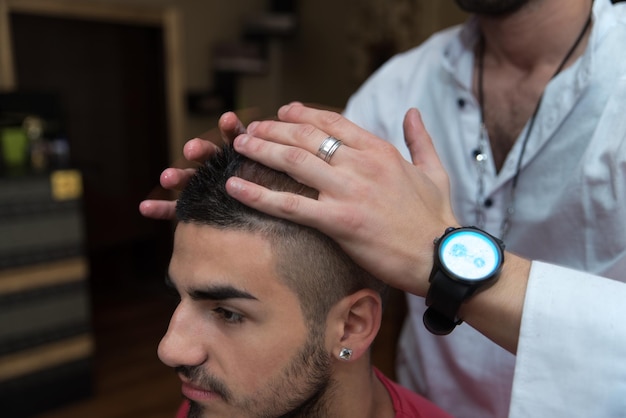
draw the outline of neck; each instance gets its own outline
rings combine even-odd
[[[592,0],[529,0],[527,4],[514,13],[504,16],[493,16],[479,15],[478,19],[481,32],[485,40],[485,59],[498,66],[512,66],[524,71],[531,71],[540,65],[558,65],[585,23],[589,16]],[[572,56],[570,63],[574,61],[584,50],[586,39]]]
[[[367,418],[393,418],[395,414],[390,396],[383,384],[376,376],[369,364],[369,360],[362,358],[354,362],[340,366],[335,372],[338,384],[338,390],[332,400],[332,407],[329,416],[338,417],[356,416]]]

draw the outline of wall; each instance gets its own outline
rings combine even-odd
[[[356,69],[356,43],[364,41],[364,37],[359,37],[359,32],[370,33],[376,30],[381,38],[390,29],[388,24],[374,27],[374,23],[363,17],[365,5],[379,2],[384,4],[386,10],[401,0],[318,0],[301,2],[301,27],[297,38],[285,45],[283,102],[295,99],[338,107],[343,107],[350,94],[360,85],[366,75]],[[415,14],[414,18],[407,19],[414,27],[406,28],[410,39],[395,46],[398,51],[418,44],[437,30],[463,21],[467,17],[456,6],[453,0],[428,1],[424,0],[411,0],[415,5],[410,11]],[[371,20],[379,21],[378,18],[370,16]]]
[[[295,37],[277,42],[279,50],[277,60],[273,65],[273,75],[267,77],[249,76],[243,78],[239,84],[242,91],[239,102],[243,108],[253,107],[259,109],[257,115],[271,116],[278,106],[292,100],[316,103],[339,108],[343,107],[349,96],[362,83],[364,74],[355,72],[355,58],[354,54],[355,32],[384,31],[389,28],[358,27],[364,23],[359,11],[369,3],[382,2],[391,5],[399,0],[298,0],[299,27]],[[185,61],[185,83],[187,90],[206,90],[211,88],[211,48],[216,41],[236,40],[240,35],[242,20],[248,15],[264,11],[270,1],[264,0],[125,0],[125,4],[134,4],[150,6],[177,6],[181,12],[183,33],[183,54]],[[453,0],[426,1],[422,0],[411,0],[416,5],[412,43],[397,46],[400,50],[420,43],[436,30],[461,22],[466,17],[456,6]],[[185,134],[190,138],[215,126],[217,121],[215,117],[187,116]],[[81,0],[88,1],[115,2],[120,0]]]
[[[211,68],[211,49],[215,42],[236,39],[240,35],[241,23],[245,16],[264,10],[266,6],[266,0],[124,0],[122,4],[152,7],[174,7],[179,10],[183,28],[182,39],[182,54],[184,61],[184,92],[210,89],[212,81]],[[190,138],[201,133],[214,126],[217,122],[216,117],[207,117],[187,116],[185,122],[185,137]],[[82,2],[105,3],[116,4],[121,0],[77,0]]]
[[[295,100],[342,108],[350,95],[363,82],[365,74],[355,71],[355,37],[359,32],[388,31],[388,26],[378,26],[374,28],[362,18],[363,10],[368,4],[383,3],[383,7],[404,1],[417,4],[412,10],[416,18],[408,20],[416,27],[411,30],[410,39],[396,48],[401,50],[420,43],[436,30],[461,22],[467,16],[456,7],[454,0],[293,0],[298,2],[298,13],[299,27],[295,37],[275,42],[275,60],[272,64],[272,74],[266,77],[252,76],[243,77],[240,82],[241,96],[237,99],[243,109],[251,107],[258,109],[255,115],[272,116],[279,105]],[[183,50],[186,72],[186,85],[188,90],[206,90],[212,88],[211,67],[211,48],[215,42],[237,39],[240,35],[243,20],[246,16],[266,10],[269,0],[126,0],[126,3],[167,6],[175,5],[180,9],[184,27]],[[186,130],[188,138],[197,135],[216,125],[217,121],[215,117],[188,116]],[[112,2],[118,0],[82,0]]]
[[[238,102],[242,108],[258,108],[258,116],[271,116],[278,106],[292,100],[297,100],[342,108],[351,93],[359,86],[370,71],[369,66],[364,70],[362,60],[367,41],[388,36],[402,11],[415,17],[403,18],[405,39],[392,47],[396,50],[402,50],[419,43],[436,30],[462,21],[465,17],[451,0],[428,1],[424,0],[296,0],[299,6],[299,26],[297,34],[292,38],[276,42],[271,74],[265,77],[253,76],[243,77],[240,82],[241,93]],[[211,50],[217,41],[237,40],[241,33],[243,20],[246,16],[266,10],[269,0],[71,0],[71,3],[118,4],[151,8],[176,8],[181,18],[181,40],[183,67],[183,95],[190,91],[206,91],[213,88]],[[186,114],[183,121],[183,136],[189,138],[215,127],[218,115],[197,116]],[[177,149],[182,139],[178,139],[171,149]],[[5,0],[15,4],[22,0]],[[169,157],[176,160],[180,153]],[[398,10],[395,16],[388,10]]]

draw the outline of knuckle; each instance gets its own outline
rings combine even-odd
[[[390,143],[386,141],[383,141],[380,145],[381,149],[377,152],[382,153],[385,157],[393,159],[399,158],[400,154],[396,147]]]
[[[290,147],[285,152],[285,161],[291,166],[296,166],[302,164],[306,159],[308,157],[307,152],[300,148]]]
[[[263,194],[258,190],[250,190],[246,188],[246,189],[242,190],[241,193],[241,197],[247,199],[250,203],[254,204],[258,204],[262,199]]]
[[[338,124],[342,122],[343,121],[343,117],[338,113],[333,111],[326,111],[324,112],[323,112],[321,117],[322,119],[322,123],[328,126],[333,126]]]
[[[305,139],[313,137],[317,130],[314,126],[307,124],[301,124],[303,125],[298,125],[296,129],[296,133],[297,137]]]
[[[343,226],[344,231],[349,231],[353,234],[360,230],[363,226],[365,222],[363,214],[359,211],[354,209],[349,209],[340,212],[338,216],[337,223]]]
[[[374,152],[370,152],[360,153],[359,156],[360,165],[363,170],[380,175],[385,173],[392,169],[402,167],[405,162],[404,158],[396,148],[391,144],[387,142],[380,142]]]
[[[296,195],[289,194],[285,194],[281,206],[281,210],[284,214],[289,215],[294,214],[298,212],[299,205],[299,201]]]

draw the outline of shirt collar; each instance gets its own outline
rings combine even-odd
[[[472,16],[461,26],[450,29],[457,31],[456,35],[451,37],[443,50],[443,69],[447,72],[462,86],[471,90],[471,81],[473,65],[473,50],[480,37],[478,27],[478,22],[476,17]]]

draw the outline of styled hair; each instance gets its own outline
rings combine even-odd
[[[280,279],[299,297],[305,317],[312,328],[322,327],[331,307],[344,297],[364,288],[369,288],[378,292],[384,302],[388,290],[387,286],[360,267],[329,237],[314,229],[266,214],[242,204],[228,195],[224,186],[228,178],[235,176],[251,181],[272,190],[294,193],[316,199],[319,192],[298,182],[287,175],[250,160],[236,152],[231,145],[226,145],[199,168],[179,197],[176,208],[176,214],[179,222],[200,224],[220,229],[236,230],[258,234],[267,239],[275,253],[277,261],[276,269]],[[242,257],[250,256],[242,253]]]

